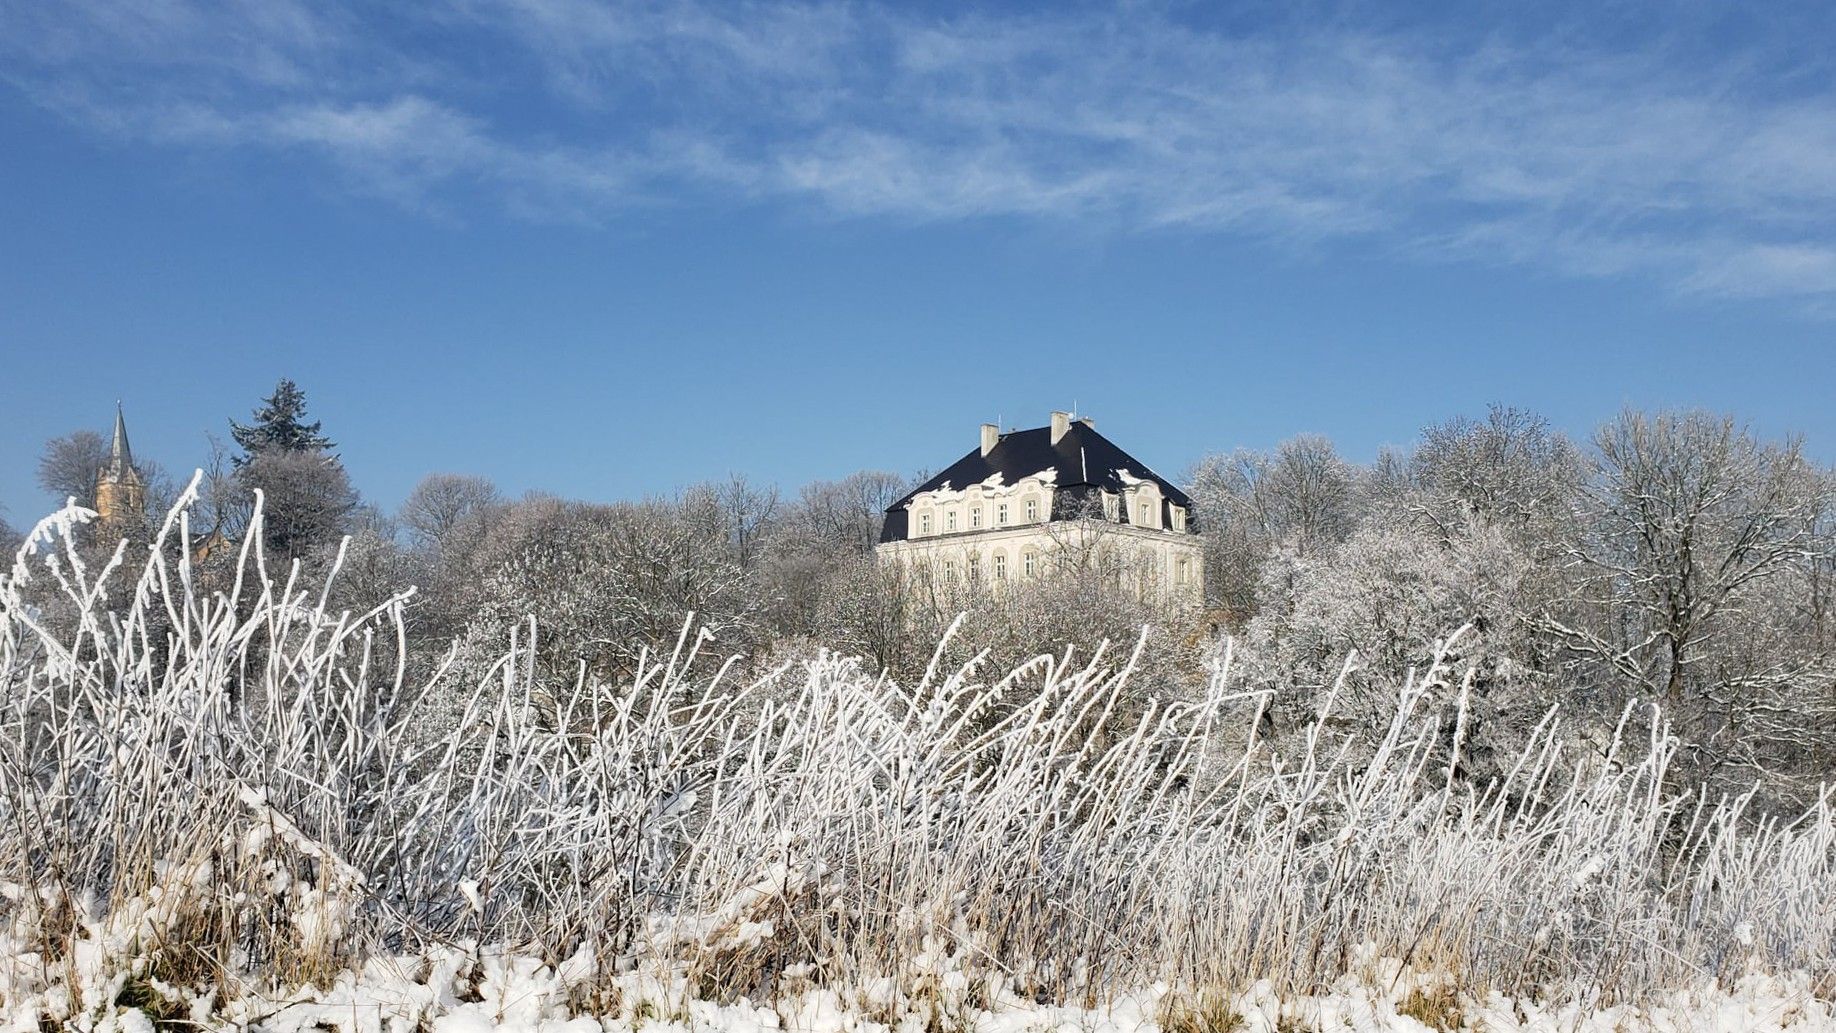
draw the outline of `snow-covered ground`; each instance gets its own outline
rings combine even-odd
[[[314,984],[238,986],[233,996],[162,986],[169,998],[148,1009],[110,1002],[121,993],[121,977],[89,986],[83,964],[76,965],[77,985],[20,980],[23,955],[12,954],[0,991],[0,1028],[17,1033],[38,1033],[47,1022],[99,1033],[149,1033],[160,1024],[292,1033],[334,1030],[344,1033],[488,1033],[497,1029],[525,1033],[769,1033],[957,1033],[1260,1033],[1394,1030],[1400,1033],[1426,1033],[1434,1029],[1534,1033],[1637,1033],[1641,1031],[1723,1033],[1836,1030],[1836,1014],[1803,973],[1781,978],[1752,973],[1724,986],[1709,980],[1688,989],[1646,995],[1639,1004],[1602,1005],[1573,1001],[1552,1007],[1495,993],[1478,996],[1454,990],[1445,976],[1409,971],[1399,962],[1368,953],[1352,971],[1315,993],[1278,993],[1267,979],[1216,999],[1223,1007],[1206,1011],[1200,1026],[1182,1018],[1181,995],[1162,984],[1108,995],[1098,1006],[1039,1002],[1018,993],[996,974],[977,977],[947,965],[904,980],[883,979],[847,989],[817,988],[793,973],[770,999],[701,1000],[684,975],[665,966],[602,974],[588,948],[554,965],[529,955],[464,945],[414,955],[374,958]],[[67,1003],[74,998],[90,1004],[73,1013]],[[1425,998],[1438,1004],[1431,1013],[1418,1005]]]

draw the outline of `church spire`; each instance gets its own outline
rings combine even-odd
[[[125,425],[122,403],[118,400],[112,443],[108,464],[109,473],[118,480],[133,468],[133,460]]]
[[[112,444],[109,455],[98,472],[94,507],[102,524],[129,526],[129,522],[142,519],[145,501],[145,482],[134,465],[121,404],[118,400]]]

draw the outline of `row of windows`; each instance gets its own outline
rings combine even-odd
[[[1005,580],[1008,574],[1007,555],[997,552],[990,558],[990,575],[995,580]],[[1030,550],[1022,556],[1022,571],[1025,576],[1032,577],[1039,572],[1039,554]],[[972,580],[980,579],[981,573],[981,556],[971,552],[966,558],[965,564],[967,576]],[[942,571],[946,580],[954,580],[956,572],[956,565],[953,559],[944,559],[942,563]]]
[[[1135,525],[1142,527],[1152,527],[1157,523],[1156,512],[1159,507],[1157,502],[1147,499],[1137,501]],[[1173,530],[1184,531],[1186,527],[1186,510],[1181,505],[1170,506]]]
[[[1010,507],[1007,502],[995,504],[995,526],[1004,527],[1010,525]],[[1024,503],[1024,523],[1036,523],[1039,519],[1039,500],[1027,499]],[[983,527],[983,506],[971,506],[968,511],[968,524],[971,531]],[[944,532],[949,533],[958,531],[958,509],[950,508],[944,512]],[[919,515],[919,535],[930,535],[933,529],[933,514],[927,510]]]
[[[1175,583],[1183,587],[1192,584],[1191,560],[1182,556],[1175,560]],[[995,580],[1005,580],[1008,572],[1006,554],[996,553],[990,559],[990,576]],[[1022,571],[1025,577],[1034,577],[1039,571],[1039,553],[1029,550],[1022,555]],[[965,559],[966,574],[971,581],[981,577],[981,557],[975,553],[969,553]],[[942,571],[946,580],[954,580],[956,573],[955,560],[945,558],[942,562]]]
[[[1155,528],[1159,526],[1160,501],[1152,496],[1136,499],[1132,522],[1136,527]],[[1104,492],[1103,499],[1105,518],[1111,520],[1120,520],[1125,515],[1120,508],[1122,501],[1120,496]],[[1186,511],[1184,507],[1175,505],[1170,507],[1172,530],[1186,531]]]

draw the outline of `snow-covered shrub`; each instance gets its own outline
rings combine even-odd
[[[1463,675],[1434,685],[1422,707],[1439,715],[1444,735],[1452,736],[1455,711],[1463,704],[1465,746],[1462,775],[1483,781],[1501,776],[1549,708],[1548,685],[1524,654],[1532,646],[1521,615],[1523,583],[1531,575],[1532,563],[1511,536],[1482,518],[1445,531],[1407,522],[1370,523],[1340,544],[1304,552],[1291,547],[1276,550],[1264,567],[1259,612],[1245,630],[1241,656],[1245,682],[1266,689],[1269,732],[1284,742],[1302,734],[1323,715],[1347,737],[1370,747],[1386,733],[1398,706],[1397,674],[1428,665],[1441,638],[1460,627],[1449,667]],[[1591,716],[1571,708],[1570,720]],[[1608,713],[1606,733],[1619,714]]]

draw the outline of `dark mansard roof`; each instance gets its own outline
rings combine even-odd
[[[1007,486],[1050,468],[1055,470],[1058,502],[1053,508],[1057,517],[1075,513],[1078,508],[1063,503],[1095,498],[1098,491],[1121,493],[1127,488],[1120,475],[1125,469],[1131,477],[1157,484],[1166,503],[1191,508],[1191,500],[1183,491],[1114,444],[1085,422],[1073,420],[1062,437],[1053,444],[1050,426],[1005,433],[985,456],[978,447],[898,500],[886,512],[880,542],[902,541],[909,536],[907,504],[916,496],[946,486],[956,490],[981,483],[998,472]]]

